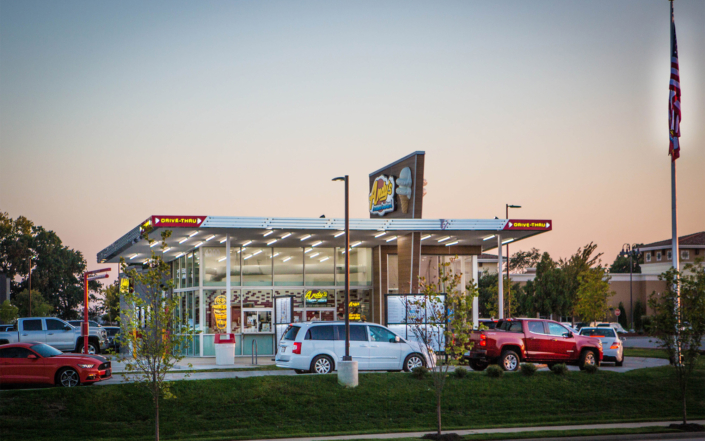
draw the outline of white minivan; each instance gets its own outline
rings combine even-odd
[[[325,374],[333,372],[345,354],[345,322],[307,322],[291,324],[280,341],[275,361],[277,367],[293,369],[298,373],[312,373]],[[416,367],[430,365],[428,351],[422,351],[419,343],[407,341],[383,326],[371,323],[350,323],[350,354],[353,360],[358,362],[358,370],[410,371]]]

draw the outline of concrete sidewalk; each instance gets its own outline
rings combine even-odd
[[[506,433],[510,440],[512,434],[523,432],[554,431],[602,429],[625,429],[652,427],[667,427],[671,424],[676,423],[680,423],[680,421],[660,421],[656,422],[621,423],[603,424],[579,425],[547,426],[482,429],[460,430],[446,430],[445,433],[456,433],[461,436],[470,435],[474,435]],[[333,436],[291,438],[261,439],[255,441],[327,441],[350,440],[368,440],[383,439],[406,438],[419,438],[426,434],[435,432],[432,430],[421,432],[408,432]],[[694,439],[702,439],[705,433],[690,433],[681,435],[686,438],[690,436]],[[610,437],[613,439],[622,439],[628,435],[619,435]],[[705,420],[697,420],[688,422],[692,423],[705,424]],[[659,434],[663,436],[668,436],[668,434]],[[640,436],[646,437],[646,434]]]
[[[171,372],[177,372],[185,370],[205,371],[217,369],[240,369],[253,368],[265,366],[273,366],[275,363],[272,356],[262,356],[258,358],[256,365],[252,364],[252,360],[250,356],[234,358],[235,363],[226,365],[216,365],[214,357],[187,357],[178,362],[178,363]],[[113,373],[125,373],[125,363],[120,362],[113,356],[107,356],[111,359],[112,365]]]

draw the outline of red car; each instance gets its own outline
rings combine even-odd
[[[583,369],[586,364],[598,366],[603,357],[603,348],[600,340],[579,335],[559,323],[550,320],[532,319],[505,319],[498,322],[495,330],[473,331],[470,336],[472,347],[465,357],[473,370],[484,370],[489,364],[498,363],[504,370],[513,371],[518,370],[520,362],[546,363],[550,366],[559,363],[576,365]]]
[[[8,344],[0,346],[0,384],[18,383],[27,384],[35,383],[54,384],[65,387],[73,387],[83,384],[90,384],[111,378],[111,362],[105,358],[97,355],[66,354],[44,343],[29,343]]]

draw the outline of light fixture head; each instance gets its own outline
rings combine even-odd
[[[156,241],[153,241],[149,246],[150,248],[154,248],[153,247],[158,245],[159,243],[159,242],[155,240]]]
[[[308,234],[304,236],[300,239],[300,241],[304,241],[312,237],[310,234]]]
[[[311,243],[311,247],[315,247],[323,243],[322,241],[318,241],[312,244]]]
[[[460,242],[457,240],[456,241],[450,242],[444,245],[447,246],[451,246],[456,245]]]
[[[215,235],[211,235],[211,236],[205,239],[205,242],[207,242],[213,239],[214,237],[215,239]]]
[[[503,241],[502,242],[503,246],[505,244],[507,244],[514,241],[515,239],[513,238],[511,239],[510,239]]]
[[[168,247],[166,248],[162,251],[163,253],[164,254],[171,250],[171,247]]]
[[[267,243],[268,247],[269,246],[273,244],[278,241],[278,239],[274,239],[268,242]]]
[[[281,237],[281,239],[285,239],[292,235],[292,233],[287,233]]]
[[[186,238],[184,238],[177,243],[182,244],[189,239],[188,238],[187,236]]]
[[[335,238],[339,237],[345,234],[345,231],[340,231],[340,232],[334,235],[334,239]]]
[[[194,232],[188,236],[190,238],[198,234],[198,231],[196,231]]]
[[[439,243],[443,242],[451,238],[450,236],[445,236],[447,237],[444,237],[438,240]]]
[[[337,178],[333,178],[332,181],[345,181],[346,178],[344,177],[335,177]]]
[[[391,237],[387,239],[386,238],[386,242],[390,242],[397,239],[398,237],[399,236],[394,236],[392,237]]]
[[[495,235],[489,235],[491,236],[484,237],[483,240],[484,241],[490,240],[491,239],[497,236]]]
[[[510,208],[522,208],[522,206],[518,205],[509,205],[508,203],[507,207]]]
[[[269,230],[262,236],[265,237],[266,237],[274,233],[274,230]]]
[[[218,242],[221,244],[224,243],[226,240],[226,238],[224,238]]]
[[[317,256],[321,254],[319,253],[315,253],[309,256],[311,259],[316,257]]]
[[[421,240],[422,241],[427,239],[431,237],[430,233],[429,235],[428,235],[421,237],[420,241]]]
[[[373,237],[378,238],[385,235],[387,233],[385,232],[381,232],[377,234]]]
[[[243,247],[245,247],[252,243],[252,242],[253,241],[249,240],[243,244]]]

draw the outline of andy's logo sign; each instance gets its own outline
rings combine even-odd
[[[371,214],[375,214],[381,216],[387,213],[395,210],[395,185],[393,177],[388,177],[384,175],[381,175],[373,181],[372,188],[369,198],[369,210]]]

